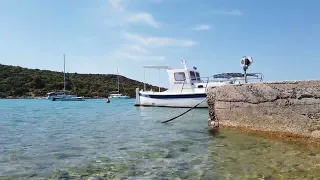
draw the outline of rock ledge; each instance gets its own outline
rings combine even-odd
[[[276,134],[286,134],[289,136],[293,136],[316,139],[315,140],[320,142],[320,80],[311,80],[309,81],[297,81],[275,82],[254,83],[238,85],[229,85],[218,87],[211,87],[207,89],[207,93],[209,109],[209,113],[211,121],[219,121],[219,125],[223,127],[235,127],[242,129],[266,132]],[[213,123],[209,122],[209,126]]]

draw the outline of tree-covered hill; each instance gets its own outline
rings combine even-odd
[[[63,89],[63,72],[58,72],[46,70],[33,69],[23,68],[18,66],[0,65],[0,97],[4,98],[10,96],[16,97],[29,96],[45,96],[47,92],[60,91]],[[117,75],[113,74],[88,74],[66,73],[66,90],[68,94],[76,94],[80,96],[91,97],[99,96],[100,97],[105,97],[113,91],[117,91]],[[120,75],[120,93],[135,97],[135,88],[143,89],[143,83]],[[156,90],[159,88],[146,83],[147,89],[152,89]]]

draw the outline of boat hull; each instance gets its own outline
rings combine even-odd
[[[48,97],[45,99],[49,100],[54,101],[85,101],[85,99],[77,97]]]
[[[140,92],[138,97],[137,97],[135,106],[159,107],[183,108],[189,108],[193,107],[203,100],[203,99],[207,97],[205,93],[193,94],[150,94],[142,93]],[[208,108],[208,105],[206,99],[205,101],[198,105],[196,108]]]
[[[84,99],[76,98],[64,98],[66,99],[60,98],[55,98],[51,100],[54,101],[86,101]]]

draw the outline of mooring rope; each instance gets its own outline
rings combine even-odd
[[[187,113],[198,106],[208,98],[206,97],[197,104],[191,108],[184,112],[180,114],[179,115],[172,118],[168,120],[160,122],[162,123],[166,123],[178,118],[179,117],[180,117]],[[117,113],[111,114],[109,115],[113,115],[118,114],[122,116],[123,115],[125,115],[129,112],[125,112],[121,113]],[[124,104],[116,104],[115,106],[117,107],[121,107],[120,106]],[[126,103],[123,103],[126,104],[130,104],[133,102],[128,103],[130,102]],[[111,97],[110,103],[112,103],[112,99]]]
[[[185,114],[195,108],[207,99],[208,98],[204,98],[204,99],[194,106],[183,113],[179,115],[168,120],[162,122],[162,123],[166,123],[175,119]]]

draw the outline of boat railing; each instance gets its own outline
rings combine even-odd
[[[202,82],[224,82],[233,81],[231,82],[240,81],[245,81],[245,74],[241,73],[222,73],[220,74],[216,74],[212,76],[208,77],[204,77],[203,79],[207,79]],[[264,75],[261,73],[247,73],[246,76],[248,82],[255,82],[260,81],[258,82],[263,82],[264,78]]]
[[[241,83],[241,82],[245,82],[245,75],[241,73],[223,73],[219,74],[216,74],[212,76],[206,77],[200,77],[200,80],[197,80],[197,78],[195,83],[203,83],[205,84],[205,87],[203,88],[207,88],[209,83],[222,83],[229,82],[229,84],[236,84],[236,82]],[[247,82],[263,82],[264,78],[264,75],[261,73],[248,73],[246,74]],[[186,78],[182,85],[181,91],[182,93],[183,89],[190,89],[194,88],[190,86],[189,87],[185,87],[185,85],[190,84],[189,82],[192,82],[189,80],[192,80],[190,78]],[[193,77],[192,81],[193,81],[195,80]],[[194,82],[191,83],[192,86],[194,83]]]

